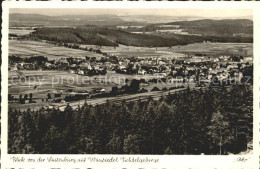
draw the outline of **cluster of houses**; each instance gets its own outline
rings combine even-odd
[[[170,83],[175,82],[181,82],[188,78],[191,79],[196,79],[195,77],[199,78],[207,82],[211,81],[214,76],[219,80],[229,79],[232,78],[241,79],[243,76],[243,69],[247,67],[252,66],[253,62],[253,58],[249,56],[236,56],[222,55],[211,57],[213,56],[207,56],[200,54],[188,54],[184,56],[179,55],[179,57],[172,59],[173,57],[164,58],[156,57],[141,57],[124,59],[121,61],[120,57],[119,60],[118,68],[116,72],[120,73],[144,75],[148,74],[155,75],[157,74],[166,77]]]
[[[176,84],[183,86],[186,81],[198,83],[198,77],[201,83],[211,83],[214,76],[219,80],[231,79],[242,80],[244,71],[248,67],[252,67],[253,63],[253,58],[249,56],[231,56],[227,55],[211,56],[207,56],[199,54],[184,54],[177,57],[129,57],[129,58],[113,56],[114,57],[100,58],[82,57],[80,58],[76,57],[62,58],[50,60],[42,56],[35,56],[26,59],[16,56],[9,56],[9,70],[38,70],[42,69],[47,70],[66,70],[71,73],[84,76],[99,75],[105,75],[108,70],[113,71],[116,73],[134,75],[138,75],[142,78],[146,75],[152,75],[152,77],[161,77],[165,79],[167,83]],[[67,102],[85,98],[90,96],[89,94],[93,95],[104,94],[109,92],[102,88],[94,88],[90,91],[81,92],[69,91],[64,99]],[[58,103],[62,101],[60,93],[54,93],[55,98],[53,102]],[[149,83],[153,83],[155,79],[149,79],[151,80],[140,83],[140,87],[145,88]]]
[[[71,58],[73,57],[67,58],[61,58],[52,60],[48,60],[47,58],[39,56],[34,56],[28,59],[23,59],[17,56],[9,56],[9,70],[15,70],[13,71],[20,70],[69,70],[70,73],[76,73],[80,75],[105,75],[107,69],[111,69],[113,65],[109,62],[100,62],[99,60],[89,59],[91,60],[86,60],[86,58]],[[45,58],[44,61],[39,62],[39,57],[41,58]],[[31,59],[31,58],[35,58],[36,59]]]
[[[32,61],[29,63],[20,58],[12,59],[9,58],[9,63],[10,69],[17,70],[22,70],[20,69],[29,70],[43,69],[50,70],[67,70],[71,73],[82,75],[105,75],[108,69],[117,73],[135,75],[144,75],[148,74],[155,75],[157,74],[165,77],[169,76],[173,78],[176,77],[183,77],[199,76],[209,80],[214,76],[216,76],[220,79],[237,76],[242,76],[241,70],[247,66],[251,66],[253,62],[253,58],[249,56],[238,56],[222,55],[211,57],[213,56],[207,56],[203,54],[185,54],[166,57],[129,57],[130,58],[116,56],[100,58],[99,59],[91,57],[70,57],[51,60],[44,58],[30,59],[26,59]],[[42,60],[40,64],[38,60]]]

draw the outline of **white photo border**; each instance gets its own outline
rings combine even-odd
[[[260,40],[260,2],[199,2],[180,2],[176,1],[172,2],[146,2],[142,1],[134,2],[119,1],[115,2],[94,1],[90,2],[67,2],[69,1],[61,2],[41,2],[37,1],[29,2],[20,2],[3,2],[2,5],[3,12],[2,13],[2,64],[1,68],[2,76],[2,80],[1,84],[2,88],[1,117],[2,121],[1,132],[1,168],[35,168],[39,169],[56,168],[91,168],[95,169],[112,168],[177,168],[184,169],[188,168],[209,169],[229,169],[233,168],[238,169],[259,169],[259,154],[260,150],[259,141],[259,121],[260,123],[259,110],[259,75]],[[205,8],[210,9],[253,9],[254,31],[254,42],[253,47],[254,53],[253,57],[254,61],[253,108],[253,155],[170,155],[68,155],[60,155],[20,154],[15,155],[11,154],[8,154],[7,140],[8,132],[8,101],[7,97],[8,93],[8,35],[9,13],[9,8],[87,8],[105,8],[148,8],[153,9],[157,8],[188,9],[201,9]],[[138,157],[159,158],[159,163],[123,163],[122,161],[109,163],[86,162],[84,163],[63,163],[41,162],[13,162],[10,158],[15,156],[18,157],[32,158],[37,159],[41,157],[43,158],[54,157],[83,158],[94,157],[112,157],[116,158],[127,157]],[[247,160],[242,162],[237,159],[242,158]]]

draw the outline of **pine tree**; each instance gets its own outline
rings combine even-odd
[[[106,146],[109,152],[109,153],[114,154],[122,154],[123,150],[122,152],[123,139],[120,136],[115,133],[117,133],[116,130],[113,134],[111,139]]]
[[[56,154],[63,154],[67,153],[67,148],[61,134],[58,130],[54,125],[51,125],[48,131],[44,137],[43,140],[45,142],[45,146],[44,151],[45,153]]]
[[[225,146],[230,143],[232,142],[233,138],[229,125],[229,123],[224,119],[223,115],[219,112],[215,113],[213,113],[211,123],[212,123],[210,127],[209,125],[209,131],[208,133],[212,140],[215,145],[219,146],[219,153],[221,156],[221,154],[225,153]],[[224,149],[224,152],[223,151]]]
[[[140,153],[140,149],[141,141],[142,141],[139,135],[135,134],[130,134],[125,138],[124,143],[124,148],[123,146],[124,153],[129,154],[138,154]]]
[[[182,92],[170,94],[161,98],[158,102],[151,97],[147,100],[140,100],[128,103],[124,100],[118,106],[108,101],[105,104],[93,106],[86,103],[81,107],[73,109],[68,104],[64,111],[55,108],[42,108],[38,111],[32,111],[29,109],[25,111],[15,110],[9,109],[8,118],[8,153],[53,153],[57,154],[64,153],[86,153],[90,154],[95,153],[104,154],[109,153],[124,154],[198,154],[202,153],[211,154],[227,154],[227,152],[236,153],[247,150],[248,143],[252,141],[253,135],[253,98],[252,87],[248,86],[236,86],[229,88],[210,88],[204,91],[188,90]]]
[[[169,137],[168,134],[168,132],[170,124],[169,120],[170,118],[170,111],[171,107],[165,102],[163,101],[156,107],[159,107],[155,110],[156,118],[155,116],[154,127],[155,125],[154,130],[155,139],[154,144],[155,152],[159,154],[162,154],[168,144],[168,140],[167,137]]]
[[[154,152],[155,135],[154,131],[155,127],[155,119],[154,104],[153,106],[154,101],[149,101],[145,111],[142,113],[144,113],[141,118],[141,135],[143,139],[144,143],[141,149],[141,151],[145,154],[153,154]]]

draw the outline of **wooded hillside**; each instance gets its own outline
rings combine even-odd
[[[253,130],[253,110],[252,87],[243,85],[239,86],[234,85],[230,88],[210,88],[205,91],[201,90],[197,91],[188,89],[184,92],[172,94],[162,97],[158,102],[151,99],[143,102],[139,101],[127,103],[123,100],[120,105],[115,105],[107,100],[107,104],[93,106],[86,104],[73,111],[69,104],[63,112],[57,109],[42,109],[38,111],[33,111],[29,110],[23,112],[10,109],[8,113],[8,153],[15,154],[31,153],[36,154],[40,153],[49,154],[78,154],[158,154],[226,154],[229,152],[237,154],[243,151],[247,150],[247,144],[252,140]]]

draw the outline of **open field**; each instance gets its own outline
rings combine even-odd
[[[174,57],[180,55],[180,53],[191,53],[224,54],[242,54],[246,51],[249,56],[253,56],[253,44],[249,43],[194,43],[196,44],[182,45],[184,46],[163,47],[152,48],[146,47],[139,47],[119,45],[119,47],[113,48],[115,47],[102,46],[101,48],[94,45],[80,45],[82,46],[95,49],[100,49],[104,52],[110,54],[114,54],[118,56],[127,57],[147,57],[151,56],[156,57]],[[74,49],[57,46],[50,44],[42,42],[34,41],[27,41],[9,40],[9,54],[13,54],[18,55],[22,57],[27,57],[35,55],[41,55],[52,59],[64,57],[84,57],[86,56],[99,58],[103,56],[92,52]]]
[[[32,93],[34,99],[37,103],[24,104],[14,103],[9,103],[9,106],[16,108],[22,109],[26,109],[30,107],[32,109],[37,109],[41,107],[50,104],[46,102],[42,102],[42,99],[46,99],[49,92],[52,96],[52,101],[55,92],[60,91],[62,92],[61,96],[62,100],[66,95],[72,95],[68,90],[69,89],[76,93],[78,92],[91,91],[92,88],[102,88],[106,90],[106,92],[110,92],[113,86],[117,86],[119,87],[125,85],[125,79],[128,79],[130,81],[135,78],[136,79],[140,79],[142,78],[147,80],[160,77],[156,75],[134,75],[118,74],[113,71],[108,71],[107,75],[88,77],[90,76],[83,76],[75,74],[72,74],[66,71],[22,71],[25,81],[20,83],[16,73],[17,72],[9,71],[9,75],[8,82],[9,82],[8,93],[15,97],[15,98],[19,98],[19,95],[23,95]],[[150,83],[148,86],[139,86],[149,91],[155,86],[160,89],[172,87],[176,85],[167,83],[163,84]]]
[[[111,90],[111,87],[119,83],[123,84],[124,77],[123,77],[118,74],[114,73],[108,73],[106,80],[106,76],[98,76],[93,77],[77,75],[78,74],[72,74],[66,71],[21,71],[26,78],[25,82],[18,85],[18,81],[19,81],[15,72],[9,72],[9,93],[15,96],[19,96],[19,94],[26,94],[33,93],[35,97],[43,97],[45,98],[48,92],[52,93],[57,90],[61,90],[64,91],[68,89],[71,89],[79,91],[84,90],[89,90],[94,87],[101,87],[107,90]],[[37,85],[37,89],[33,88]],[[108,82],[110,78],[111,83]]]
[[[71,89],[74,92],[78,92],[91,91],[92,88],[104,88],[106,92],[109,92],[114,85],[119,87],[125,85],[125,79],[131,80],[143,78],[147,80],[159,77],[156,75],[134,75],[118,74],[113,71],[108,71],[107,76],[96,76],[92,77],[73,74],[66,71],[22,71],[26,80],[24,83],[18,84],[18,80],[16,72],[9,71],[9,94],[19,99],[19,95],[23,95],[32,93],[34,100],[38,103],[23,104],[13,103],[9,103],[9,106],[21,109],[26,109],[29,107],[32,109],[37,109],[43,106],[46,106],[53,103],[42,102],[42,99],[46,99],[48,93],[51,93],[53,101],[54,92],[58,91],[62,91],[61,99],[70,94],[67,89]],[[225,54],[234,53],[242,54],[247,50],[247,54],[252,56],[253,50],[252,44],[232,43],[197,43],[183,46],[151,48],[147,47],[137,47],[120,45],[119,47],[106,47],[102,46],[101,49],[104,52],[117,55],[117,56],[130,57],[132,56],[137,57],[153,56],[160,57],[174,57],[183,53],[213,53],[211,54]],[[57,46],[43,42],[33,41],[25,41],[9,40],[9,53],[18,55],[22,57],[26,57],[36,55],[41,55],[49,58],[50,59],[54,59],[62,57],[83,57],[87,56],[100,58],[102,55],[91,52]],[[163,84],[149,83],[149,85],[139,87],[150,91],[154,87],[159,87],[159,89],[168,88],[175,86],[174,84]],[[89,47],[95,48],[97,46],[83,45]]]
[[[9,102],[9,106],[22,109],[26,109],[29,107],[32,109],[37,109],[43,106],[49,105],[45,102],[43,103],[41,99],[46,99],[49,92],[52,96],[53,101],[55,91],[62,91],[61,99],[66,96],[71,94],[66,90],[71,89],[75,92],[79,92],[87,90],[90,91],[93,87],[97,88],[98,87],[104,88],[106,91],[110,91],[112,87],[119,83],[124,83],[122,82],[118,82],[121,78],[118,76],[112,77],[111,72],[108,76],[111,78],[111,82],[105,82],[105,76],[99,78],[83,76],[75,74],[71,74],[65,71],[22,71],[25,78],[25,82],[20,83],[15,72],[9,72],[9,82],[8,93],[15,97],[15,98],[19,98],[20,94],[24,96],[26,94],[32,93],[34,99],[37,103],[28,104],[10,103]]]
[[[122,100],[125,100],[127,102],[133,101],[137,101],[138,99],[143,100],[147,99],[151,96],[154,100],[158,100],[161,96],[165,96],[166,95],[170,92],[171,93],[177,92],[185,90],[185,88],[181,88],[179,89],[175,89],[168,91],[157,91],[142,93],[132,94],[120,95],[112,97],[107,97],[90,99],[86,99],[86,101],[87,103],[92,105],[103,104],[107,102],[107,100],[112,101],[112,103],[117,104],[122,102]],[[40,103],[21,104],[9,103],[9,107],[10,106],[13,108],[17,108],[21,110],[26,110],[29,108],[32,110],[37,110],[41,108],[42,107],[46,107],[46,106],[59,108],[60,110],[64,110],[67,105],[67,103],[54,103],[38,102]],[[80,100],[78,101],[70,102],[70,106],[74,109],[75,109],[79,106],[84,104],[85,102],[85,100]],[[200,88],[196,88],[194,89],[198,89]]]
[[[9,54],[12,55],[12,54],[17,55],[23,57],[29,57],[35,55],[39,55],[47,57],[50,59],[57,59],[63,57],[83,57],[87,56],[99,58],[103,56],[102,55],[91,52],[62,47],[51,44],[46,43],[37,41],[33,41],[25,40],[21,41],[15,40],[9,40]]]
[[[168,48],[163,48],[150,47],[152,48],[146,47],[138,47],[130,46],[120,45],[117,47],[116,48],[107,46],[102,46],[101,48],[94,45],[80,45],[82,46],[95,49],[99,49],[106,53],[111,54],[113,54],[117,56],[126,57],[148,57],[152,56],[157,57],[170,57],[173,55],[179,55],[175,53],[172,53],[175,51],[168,51],[170,52],[169,54],[167,50],[165,54],[165,50],[166,49]],[[162,49],[164,50],[164,51],[159,50]]]
[[[117,55],[119,56],[128,57],[132,57],[132,56],[136,57],[140,56],[141,57],[149,56],[162,57],[172,57],[178,55],[180,54],[178,53],[197,53],[218,54],[234,54],[238,53],[240,54],[244,52],[242,51],[247,51],[248,56],[253,56],[253,44],[251,43],[196,43],[192,44],[179,46],[172,46],[171,48],[167,47],[159,47],[155,48],[155,47],[151,48],[147,47],[138,47],[119,45],[119,47],[113,48],[115,47],[102,46],[101,50],[104,52]],[[85,45],[83,46],[95,48],[97,47],[93,45]]]
[[[24,35],[26,35],[31,34],[29,33],[36,31],[34,30],[17,29],[9,29],[9,34],[15,34],[19,36]]]
[[[249,56],[253,56],[253,44],[251,43],[194,43],[196,44],[192,44],[180,46],[173,46],[171,50],[182,53],[185,52],[190,52],[212,53],[214,52],[214,54],[221,53],[228,53],[226,54],[233,53],[239,53],[239,49],[240,51],[240,55],[243,51],[247,51],[247,53]]]

